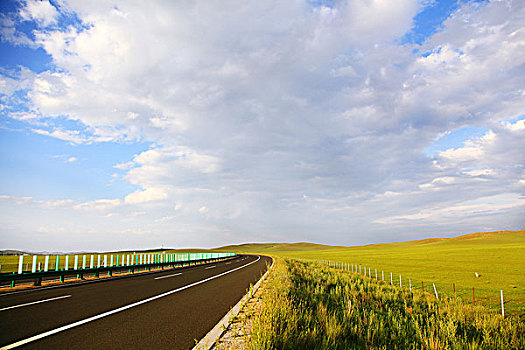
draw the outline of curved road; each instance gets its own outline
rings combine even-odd
[[[213,327],[245,293],[250,283],[254,284],[266,270],[266,265],[271,263],[271,258],[260,256],[239,256],[232,260],[222,262],[137,275],[132,277],[78,285],[63,286],[59,288],[42,288],[11,293],[0,294],[0,349],[16,348],[55,349],[87,348],[94,349],[189,349]]]

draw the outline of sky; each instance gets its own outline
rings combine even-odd
[[[520,229],[525,228],[525,1],[352,0],[100,1],[4,1],[0,3],[0,248],[39,251],[75,251],[124,249],[210,247],[249,242],[311,242],[346,246],[439,237],[449,237],[471,232]]]

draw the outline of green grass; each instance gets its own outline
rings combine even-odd
[[[376,267],[380,277],[383,270],[389,281],[391,271],[394,277],[394,283],[399,283],[400,274],[405,285],[411,280],[413,287],[421,289],[422,280],[428,292],[434,282],[439,294],[453,296],[453,284],[455,284],[457,296],[467,302],[472,302],[472,288],[475,289],[476,304],[492,308],[496,310],[500,309],[500,289],[504,292],[507,313],[525,314],[525,230],[471,234],[449,239],[434,239],[397,243],[381,244],[353,247],[334,247],[303,243],[293,244],[258,244],[225,247],[230,251],[267,254],[283,257],[319,260],[329,260],[371,267],[373,276]],[[476,272],[480,275],[479,279],[474,276]]]
[[[254,315],[249,343],[250,348],[259,350],[266,349],[523,349],[525,345],[525,323],[516,316],[504,317],[493,311],[445,298],[438,300],[431,294],[391,286],[387,283],[344,271],[332,269],[318,263],[277,258],[261,298],[261,308]]]

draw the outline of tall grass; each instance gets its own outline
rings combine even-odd
[[[251,349],[525,349],[525,323],[516,316],[504,318],[492,311],[447,299],[438,300],[430,294],[393,287],[388,284],[347,272],[333,269],[317,263],[276,258],[274,269],[263,295],[263,306],[254,319],[250,344]]]

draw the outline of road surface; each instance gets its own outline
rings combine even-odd
[[[239,256],[233,260],[139,275],[128,278],[54,288],[43,288],[0,294],[0,348],[60,349],[189,349],[211,329],[242,297],[251,283],[255,284],[271,262],[271,258],[260,256]]]

